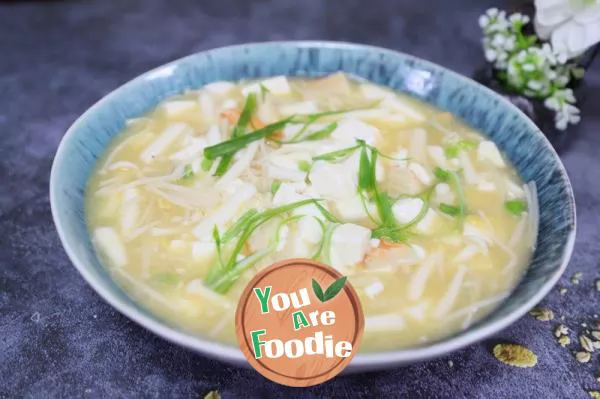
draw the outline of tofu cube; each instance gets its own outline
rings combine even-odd
[[[358,119],[344,119],[339,124],[332,134],[331,137],[337,140],[344,141],[351,143],[355,143],[356,139],[360,139],[371,145],[375,145],[380,137],[379,129]]]
[[[259,83],[254,83],[249,85],[242,89],[243,96],[247,96],[251,93],[257,93],[257,94],[261,92],[261,85],[265,87],[270,93],[276,95],[280,95],[290,93],[291,89],[287,80],[286,76],[278,76],[270,78],[264,80]]]
[[[371,230],[362,226],[350,223],[346,223],[337,227],[333,232],[331,239],[331,256],[332,266],[341,271],[347,267],[352,266],[362,261],[367,252],[371,249],[370,241],[371,237]]]
[[[502,168],[506,166],[501,154],[497,147],[495,143],[491,141],[486,140],[480,142],[477,152],[479,161],[488,161],[498,167]]]

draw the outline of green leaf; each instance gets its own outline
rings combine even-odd
[[[260,87],[261,101],[265,102],[266,96],[269,92],[270,94],[270,90],[267,88],[261,83],[260,82],[259,87]]]
[[[271,185],[270,192],[271,190],[272,195],[276,195],[275,194],[281,185],[283,183],[280,181],[273,181]]]
[[[310,134],[305,137],[304,140],[309,141],[314,141],[323,139],[329,137],[337,127],[338,126],[337,122],[333,122],[325,127],[326,128],[321,129]]]
[[[451,216],[457,216],[461,214],[460,208],[456,206],[443,203],[440,203],[438,207],[440,211]]]
[[[307,173],[310,172],[311,168],[311,163],[307,161],[303,160],[302,160],[298,162],[298,169],[303,172]]]
[[[343,288],[348,277],[344,276],[338,279],[328,287],[324,294],[322,302],[325,302],[330,300],[334,298]]]
[[[218,157],[232,156],[236,152],[253,142],[269,136],[282,128],[291,121],[293,117],[289,117],[252,132],[206,148],[204,150],[204,156],[208,159],[214,159]]]
[[[368,155],[366,146],[362,145],[359,164],[358,181],[358,189],[367,193],[371,192],[373,188],[373,182],[371,180],[372,173],[371,172],[372,165]]]
[[[327,220],[333,223],[341,223],[341,221],[332,214],[323,206],[320,203],[316,202],[315,205],[320,211]]]
[[[208,158],[203,158],[203,159],[201,163],[201,169],[204,171],[209,171],[211,168],[214,162],[214,160],[206,159]]]
[[[510,200],[505,202],[505,209],[511,213],[516,216],[520,216],[523,212],[527,210],[527,203],[522,200],[516,199],[514,200]]]
[[[313,157],[313,161],[324,160],[322,161],[333,162],[339,161],[351,155],[354,151],[360,147],[360,145],[355,145],[357,146],[350,147],[343,149],[331,152],[318,155]]]
[[[232,138],[236,138],[242,136],[245,132],[246,128],[249,123],[254,112],[256,107],[256,96],[254,93],[250,93],[247,97],[244,107],[236,124],[232,132]],[[227,154],[223,156],[215,172],[215,176],[222,176],[227,170],[233,158],[233,154]]]
[[[313,291],[317,297],[321,302],[325,302],[325,299],[324,294],[321,287],[317,281],[313,278],[312,281],[312,287]]]
[[[194,172],[191,165],[187,164],[189,165],[185,165],[183,174],[181,178],[182,180],[186,180],[194,176]]]
[[[442,168],[436,167],[434,171],[434,174],[437,179],[443,182],[445,182],[449,179],[450,175],[450,173]]]
[[[240,234],[244,229],[247,226],[248,222],[258,214],[257,210],[253,208],[248,210],[223,234],[222,241],[223,243],[227,243]]]

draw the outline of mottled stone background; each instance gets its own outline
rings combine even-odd
[[[389,47],[422,57],[469,76],[482,62],[477,17],[495,1],[303,0],[158,0],[7,2],[0,3],[0,397],[200,397],[208,390],[219,389],[225,398],[360,397],[519,398],[586,398],[586,389],[600,389],[598,355],[589,364],[578,364],[568,349],[559,347],[551,331],[556,322],[542,322],[526,316],[496,337],[526,344],[539,355],[539,364],[533,369],[515,369],[497,362],[489,353],[490,342],[474,345],[443,359],[388,371],[341,377],[320,386],[302,390],[287,388],[270,383],[253,371],[229,367],[194,354],[155,337],[109,307],[89,288],[67,259],[51,221],[48,196],[49,173],[55,149],[68,126],[96,100],[138,74],[166,62],[197,51],[235,43],[289,39],[321,39],[351,41]],[[562,157],[572,178],[578,206],[578,237],[572,261],[560,284],[569,289],[563,297],[555,290],[542,302],[572,327],[591,320],[600,311],[600,294],[592,285],[599,276],[598,263],[600,228],[600,185],[597,177],[600,146],[600,65],[587,75],[588,92],[580,131]],[[572,285],[568,278],[577,271],[584,272],[580,285]]]

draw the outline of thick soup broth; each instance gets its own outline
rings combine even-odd
[[[234,317],[237,301],[248,280],[259,270],[281,259],[297,257],[313,258],[333,266],[348,277],[360,296],[366,322],[361,351],[387,350],[422,345],[465,329],[495,308],[517,283],[530,259],[537,229],[537,205],[534,185],[526,185],[492,142],[449,114],[404,95],[336,73],[321,79],[271,78],[259,81],[219,82],[167,99],[142,118],[131,120],[99,160],[86,191],[87,218],[93,241],[108,271],[129,294],[154,311],[186,329],[225,343],[235,344]],[[252,140],[238,140],[249,134]]]

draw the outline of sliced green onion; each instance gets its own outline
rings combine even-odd
[[[461,212],[460,208],[456,206],[443,203],[440,203],[438,207],[439,210],[444,213],[451,216],[458,216],[462,213]]]
[[[261,83],[259,84],[261,96],[261,101],[264,102],[268,93],[270,93],[270,90]]]
[[[235,126],[232,132],[232,138],[234,139],[242,136],[245,132],[246,128],[250,121],[256,107],[256,96],[254,93],[250,93],[246,99],[245,105]],[[215,172],[215,176],[222,176],[226,171],[233,158],[233,154],[224,154],[221,159]],[[208,157],[206,158],[213,159],[217,157]],[[205,153],[206,155],[206,148]]]
[[[468,151],[476,148],[478,143],[472,140],[464,139],[457,142],[448,145],[444,148],[444,152],[447,158],[454,158],[458,157],[459,152],[462,150]]]
[[[354,151],[360,147],[360,144],[355,146],[351,147],[331,152],[318,155],[313,157],[313,161],[324,160],[322,161],[334,162],[339,161],[346,158],[351,155]]]
[[[273,181],[271,185],[270,190],[273,196],[275,194],[281,185],[283,183],[280,181]]]
[[[181,178],[182,180],[186,180],[194,176],[194,172],[191,165],[187,164],[189,165],[185,165],[182,177]]]
[[[262,128],[236,138],[233,138],[229,140],[204,149],[204,156],[209,159],[214,159],[221,156],[231,155],[253,142],[269,136],[282,128],[291,121],[293,117],[290,117],[266,126]]]
[[[258,214],[257,210],[253,208],[245,212],[224,234],[222,238],[222,243],[227,243],[240,234],[251,218]]]
[[[214,160],[206,159],[208,158],[203,158],[203,159],[201,163],[201,169],[204,171],[209,171],[211,168],[214,162]]]
[[[449,178],[449,174],[450,172],[438,167],[436,167],[434,171],[434,174],[437,179],[443,182],[446,182]]]
[[[311,163],[307,161],[303,160],[302,160],[298,162],[298,169],[303,172],[307,173],[310,172],[311,167]]]
[[[514,199],[516,200],[509,200],[505,202],[505,209],[511,213],[516,216],[520,216],[522,213],[528,209],[527,204],[525,201],[518,199]]]

